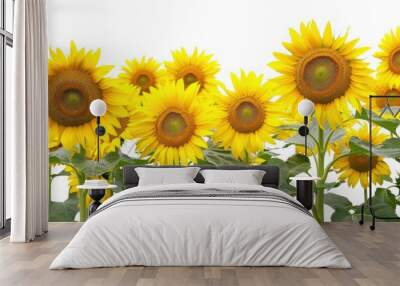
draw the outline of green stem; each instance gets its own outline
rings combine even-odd
[[[85,222],[88,216],[86,205],[86,200],[87,190],[79,190],[79,202],[80,218],[80,222]]]
[[[315,138],[312,134],[308,134],[308,138],[309,136],[314,142],[319,149],[321,146],[321,142]]]
[[[343,154],[336,157],[336,158],[329,163],[325,169],[324,175],[325,176],[321,179],[325,182],[330,171],[330,170],[335,163],[340,159],[345,157],[349,155],[347,154]]]
[[[82,222],[86,221],[88,216],[88,212],[87,208],[86,203],[87,190],[80,189],[79,191],[78,189],[79,201],[79,208],[80,222]],[[84,184],[85,182],[85,176],[81,173],[74,167],[70,165],[74,170],[78,178],[79,184]]]

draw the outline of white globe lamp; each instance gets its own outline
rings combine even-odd
[[[303,99],[298,105],[298,110],[299,114],[303,116],[303,117],[307,117],[311,115],[314,111],[314,104],[311,100],[307,99]]]
[[[103,100],[99,99],[95,99],[90,103],[90,107],[89,108],[92,115],[96,117],[104,116],[106,112],[107,108],[107,106],[105,102]]]

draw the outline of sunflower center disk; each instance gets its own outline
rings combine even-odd
[[[195,74],[191,73],[187,73],[183,78],[185,87],[187,87],[192,84],[199,81],[198,80],[198,79]]]
[[[194,124],[193,120],[190,115],[182,111],[175,109],[170,109],[163,112],[160,116],[157,121],[157,136],[160,142],[166,146],[177,147],[181,146],[189,142],[194,132]]]
[[[302,95],[316,103],[325,104],[329,103],[343,95],[349,87],[351,76],[351,68],[344,57],[334,50],[324,48],[312,50],[301,59],[296,69],[296,83],[298,89]]]
[[[139,73],[134,77],[133,82],[133,83],[141,88],[141,92],[148,92],[151,86],[153,86],[155,82],[154,77],[149,74],[142,72],[143,73]]]
[[[355,170],[359,172],[368,172],[369,170],[369,156],[363,155],[350,155],[349,158],[349,164],[351,168],[351,169]],[[378,157],[374,156],[372,158],[372,169],[374,169],[376,167],[377,163],[377,158]]]
[[[376,103],[379,108],[384,108],[385,106],[396,107],[400,107],[400,96],[400,91],[395,89],[391,89],[385,93],[385,95],[394,96],[399,96],[399,97],[393,98],[378,98],[376,99]]]
[[[75,109],[79,107],[82,103],[84,100],[82,95],[80,91],[76,89],[72,89],[64,91],[63,98],[63,104],[69,109]]]
[[[100,89],[89,74],[79,70],[74,70],[65,70],[54,75],[49,80],[49,114],[52,119],[61,125],[66,126],[78,126],[91,121],[94,117],[90,114],[89,105],[92,100],[102,98],[102,93]]]
[[[264,123],[264,116],[265,114],[262,105],[252,98],[245,98],[238,101],[232,105],[229,111],[228,120],[232,128],[239,132],[244,133],[251,133],[256,131],[261,128]]]
[[[148,84],[150,80],[148,76],[146,75],[141,75],[138,77],[137,84],[143,87],[144,86],[148,85]]]
[[[390,56],[389,63],[389,65],[392,71],[396,73],[400,73],[400,47],[393,50],[393,51]]]

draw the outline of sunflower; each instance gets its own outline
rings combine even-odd
[[[138,88],[139,90],[139,94],[141,95],[145,92],[149,92],[150,87],[155,87],[164,82],[166,78],[165,70],[161,69],[160,65],[155,59],[151,58],[142,57],[139,61],[139,59],[126,60],[126,64],[122,68],[123,72],[119,73],[119,79],[128,84]]]
[[[377,69],[378,78],[388,85],[390,89],[396,88],[400,86],[400,27],[397,27],[397,29],[393,30],[386,34],[384,36],[379,44],[380,50],[373,55],[381,61]]]
[[[93,50],[78,49],[73,41],[70,43],[70,52],[67,56],[59,49],[54,50],[50,48],[50,57],[48,65],[49,127],[49,147],[52,148],[62,145],[69,150],[73,149],[77,144],[84,146],[92,146],[96,144],[95,129],[95,118],[89,113],[89,106],[92,100],[97,99],[101,99],[105,101],[107,105],[107,112],[102,118],[102,123],[107,131],[106,137],[109,135],[113,136],[117,135],[116,130],[120,124],[118,118],[127,117],[128,113],[126,107],[129,103],[132,97],[132,89],[125,85],[122,85],[116,80],[106,77],[113,67],[107,65],[99,66],[100,50],[92,51]]]
[[[77,186],[81,184],[78,176],[75,170],[70,166],[65,166],[64,171],[68,173],[69,173],[68,182],[69,188],[69,192],[72,193],[77,193],[78,191],[78,190]]]
[[[374,87],[374,94],[379,95],[395,96],[399,96],[399,97],[387,98],[384,97],[380,98],[373,98],[371,102],[372,104],[372,109],[377,112],[383,112],[383,117],[393,118],[393,115],[396,115],[396,118],[400,116],[399,114],[396,114],[399,109],[400,105],[400,81],[396,84],[394,86],[390,86],[386,80],[386,82],[381,80],[376,80]],[[389,109],[390,106],[390,111]]]
[[[219,71],[219,65],[216,61],[212,60],[212,54],[206,54],[205,51],[199,52],[196,47],[190,56],[185,49],[181,48],[180,50],[176,50],[172,52],[173,61],[165,63],[168,79],[174,81],[182,79],[186,88],[193,83],[198,83],[199,87],[199,95],[212,95],[216,93],[217,87],[219,82],[217,81],[215,76]]]
[[[349,155],[342,158],[340,158],[335,162],[333,167],[335,168],[341,180],[346,180],[350,187],[355,187],[359,181],[364,189],[368,188],[369,155]],[[369,142],[369,128],[367,122],[359,122],[357,130],[353,126],[354,124],[345,128],[346,132],[345,136],[339,142],[335,143],[335,156],[339,156],[343,147],[349,147],[349,142],[352,137],[356,137],[365,142]],[[390,169],[387,163],[385,162],[383,157],[377,156],[372,156],[372,180],[373,184],[383,184],[383,178],[390,175]],[[373,127],[372,132],[372,144],[374,145],[383,143],[388,137],[388,135],[384,134],[379,127]]]
[[[269,64],[273,69],[281,74],[272,80],[277,89],[277,94],[281,96],[281,100],[288,106],[292,114],[297,114],[297,106],[300,100],[307,98],[315,103],[315,116],[322,128],[327,121],[331,128],[335,128],[338,122],[351,115],[351,109],[360,110],[363,103],[368,98],[370,86],[370,78],[371,70],[366,62],[358,57],[369,49],[365,47],[356,47],[358,39],[347,41],[348,33],[335,37],[329,21],[325,27],[324,31],[321,35],[315,22],[311,20],[308,24],[301,23],[299,32],[290,28],[291,43],[284,42],[283,46],[288,50],[289,54],[277,52],[273,54],[277,60]]]
[[[132,131],[132,136],[138,139],[136,148],[143,158],[150,155],[150,160],[157,162],[162,165],[169,164],[173,165],[195,163],[200,159],[204,158],[202,150],[208,147],[204,137],[210,135],[213,119],[211,107],[196,98],[201,87],[197,84],[191,85],[185,89],[183,79],[176,82],[170,82],[160,86],[159,88],[150,88],[150,94],[144,98],[143,107],[134,114],[133,119],[130,124]]]
[[[224,93],[219,96],[216,101],[218,112],[218,120],[213,138],[215,142],[225,149],[231,148],[232,153],[235,158],[243,160],[248,160],[255,153],[264,149],[264,143],[267,142],[273,144],[274,142],[273,136],[276,131],[276,127],[281,124],[284,114],[277,110],[283,110],[283,107],[277,105],[271,101],[272,95],[269,90],[269,85],[264,82],[262,75],[257,76],[254,72],[246,73],[241,71],[240,77],[232,73],[231,78],[233,90],[224,89]]]

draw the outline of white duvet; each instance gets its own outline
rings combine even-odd
[[[73,239],[51,264],[50,269],[108,267],[135,265],[156,266],[281,266],[349,268],[350,264],[341,252],[313,218],[290,205],[257,199],[210,198],[156,199],[122,202],[112,205],[90,218],[81,228]],[[262,190],[270,193],[283,195],[294,200],[279,190],[260,186],[231,184],[181,184],[175,185],[137,187],[123,191],[109,199],[101,207],[107,206],[122,196],[133,192],[173,190],[202,190],[206,189],[229,190]]]

